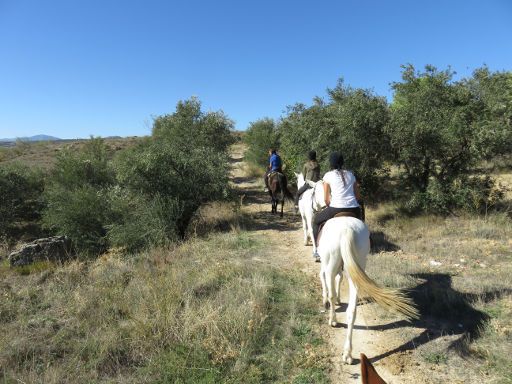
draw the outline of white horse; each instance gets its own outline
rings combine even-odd
[[[342,359],[343,363],[352,364],[352,335],[356,314],[356,308],[358,291],[367,296],[387,310],[402,314],[409,318],[418,318],[418,312],[413,303],[404,293],[397,289],[380,287],[365,274],[366,259],[370,249],[369,230],[366,224],[361,220],[350,217],[337,217],[327,221],[323,228],[318,248],[321,260],[320,280],[321,278],[323,304],[326,309],[330,308],[329,317],[329,324],[333,327],[337,325],[335,304],[340,302],[340,289],[342,272],[345,271],[349,286],[349,297],[347,311],[347,332]],[[323,181],[314,184],[315,190],[312,194],[315,206],[325,206],[323,187]],[[338,275],[340,280],[335,281]]]
[[[312,221],[314,212],[314,206],[313,193],[314,189],[310,188],[303,193],[299,201],[299,211],[301,215],[303,228],[304,238],[304,244],[306,247],[311,239],[313,247],[313,254],[315,254],[317,250],[313,237]],[[304,177],[302,173],[295,173],[297,180],[297,185],[298,189],[302,187],[305,183]]]

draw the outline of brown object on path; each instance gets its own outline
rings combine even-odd
[[[362,352],[360,356],[361,360],[361,364],[362,384],[387,384],[378,374],[373,366],[365,355]]]

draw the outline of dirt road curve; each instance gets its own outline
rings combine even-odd
[[[358,307],[355,329],[353,335],[353,352],[354,364],[349,366],[341,364],[341,357],[345,334],[345,311],[347,300],[347,285],[343,284],[343,305],[337,309],[338,315],[339,328],[332,328],[328,326],[327,321],[328,316],[325,312],[325,324],[322,331],[327,333],[333,353],[332,383],[361,383],[359,359],[359,355],[362,351],[372,360],[380,375],[390,384],[396,384],[410,382],[411,375],[405,378],[401,368],[407,363],[407,352],[388,353],[399,346],[400,342],[393,342],[392,332],[404,322],[400,319],[391,317],[385,320],[377,319],[372,304],[366,304]],[[257,223],[256,230],[260,231],[273,243],[276,250],[272,260],[267,261],[283,268],[299,269],[318,281],[318,307],[321,312],[321,286],[318,278],[319,264],[314,262],[311,256],[311,247],[305,247],[302,243],[302,230],[300,216],[294,214],[291,204],[285,205],[285,213],[283,219],[276,215],[271,215],[269,198],[262,190],[262,181],[244,176],[243,147],[235,146],[232,161],[233,166],[232,181],[243,196],[243,209],[251,215]],[[417,379],[418,383],[424,382]]]

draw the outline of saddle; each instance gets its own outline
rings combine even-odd
[[[282,174],[282,172],[276,171],[272,171],[268,174],[267,179],[269,180],[276,175],[281,174]]]
[[[348,211],[344,212],[340,212],[336,214],[335,214],[333,218],[346,217],[352,217],[360,220],[364,222],[364,212],[362,208],[361,211],[361,216],[353,212]],[[323,223],[319,226],[319,230],[317,238],[317,245],[318,243],[319,245],[324,226],[330,219]]]
[[[333,218],[342,217],[352,217],[364,221],[360,216],[360,215],[355,214],[357,213],[346,211],[348,212],[340,212],[336,214],[335,215]]]

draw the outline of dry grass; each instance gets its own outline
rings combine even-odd
[[[460,380],[467,383],[512,383],[512,221],[506,213],[495,213],[480,217],[465,215],[445,218],[434,216],[426,216],[410,218],[400,216],[395,206],[385,205],[367,212],[368,220],[374,236],[376,252],[370,256],[368,267],[369,274],[382,284],[397,287],[410,287],[412,296],[422,312],[422,319],[416,326],[427,330],[420,335],[412,335],[406,328],[401,336],[403,343],[413,340],[415,360],[426,369],[432,369],[431,382],[435,383]],[[378,316],[387,316],[377,308]]]
[[[245,214],[241,210],[242,201],[237,198],[230,202],[214,202],[203,205],[196,213],[189,226],[188,232],[189,236],[200,237],[206,236],[213,232],[232,231],[238,231],[247,228],[250,218]]]
[[[0,280],[0,377],[5,382],[57,383],[88,382],[157,382],[206,383],[229,382],[233,383],[289,381],[295,376],[300,383],[305,378],[313,378],[312,382],[327,382],[322,370],[325,365],[322,342],[308,324],[319,321],[312,293],[313,285],[301,275],[278,271],[261,262],[267,252],[256,235],[234,231],[191,241],[172,249],[156,249],[128,258],[112,253],[90,263],[75,262],[24,275],[4,269]]]
[[[253,163],[245,162],[243,166],[243,170],[245,175],[250,178],[255,178],[259,179],[263,178],[264,172],[265,174],[265,170],[264,168]]]
[[[34,142],[17,142],[15,146],[11,147],[0,147],[0,164],[5,163],[18,162],[30,166],[39,167],[46,170],[53,168],[58,153],[65,148],[70,148],[73,150],[78,150],[84,146],[87,140],[83,139],[67,140],[47,142],[48,141]],[[134,145],[141,138],[133,137],[104,139],[109,149],[109,153],[113,157],[115,153],[123,149]]]

